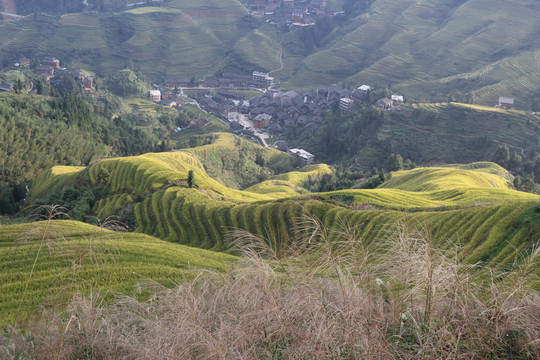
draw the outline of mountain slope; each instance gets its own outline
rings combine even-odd
[[[138,68],[148,77],[154,79],[161,79],[167,76],[174,77],[188,77],[214,73],[223,53],[246,32],[235,26],[246,13],[246,9],[235,0],[217,1],[207,0],[202,3],[193,4],[187,1],[176,0],[168,3],[168,6],[153,8],[140,8],[112,14],[85,13],[66,14],[58,17],[47,15],[38,15],[11,21],[5,21],[0,24],[0,43],[3,50],[9,48],[9,54],[21,54],[38,59],[43,56],[54,55],[61,59],[64,64],[74,62],[80,67],[91,70],[102,76],[124,68],[127,62],[136,63]]]
[[[276,70],[280,68],[279,55],[282,48],[284,68],[273,73],[283,87],[296,88],[314,87],[340,82],[353,87],[366,83],[380,88],[391,86],[393,91],[419,101],[444,101],[452,99],[494,106],[499,95],[516,96],[516,106],[525,110],[537,106],[540,89],[540,26],[537,20],[540,16],[540,9],[535,0],[375,0],[365,13],[351,19],[344,16],[334,22],[332,31],[320,40],[321,46],[305,52],[301,30],[280,34],[276,28],[267,24],[258,25],[245,18],[247,9],[237,0],[192,2],[183,0],[173,0],[161,7],[145,7],[112,14],[83,13],[63,15],[59,17],[37,15],[22,19],[5,21],[0,24],[0,45],[4,55],[13,56],[17,54],[36,57],[54,54],[67,63],[73,62],[102,75],[121,69],[130,62],[149,78],[157,81],[167,77],[211,77],[219,69],[247,72],[254,70]],[[341,2],[332,3],[333,10],[340,10]]]
[[[519,107],[527,109],[540,89],[540,73],[538,69],[540,49],[540,25],[537,20],[540,14],[536,1],[474,0],[459,1],[445,0],[420,1],[416,0],[376,0],[367,13],[353,19],[342,36],[337,36],[326,46],[309,55],[294,72],[290,85],[307,86],[314,79],[326,83],[342,80],[351,85],[363,83],[383,85],[391,84],[393,89],[417,100],[438,98],[439,102],[451,96],[464,100],[469,92],[476,102],[488,105],[496,104],[499,95],[515,95]]]
[[[136,231],[187,245],[217,250],[228,250],[231,245],[231,230],[242,229],[266,237],[269,242],[282,246],[302,240],[309,232],[306,228],[306,217],[313,217],[329,228],[344,230],[353,228],[361,232],[366,243],[377,243],[395,231],[398,226],[429,226],[439,247],[457,246],[466,261],[484,261],[496,267],[508,266],[520,250],[529,249],[540,235],[538,206],[540,196],[513,190],[510,182],[499,175],[508,176],[503,169],[492,163],[484,163],[442,168],[421,168],[406,172],[398,172],[379,189],[365,190],[344,190],[325,193],[310,193],[300,186],[309,173],[316,177],[329,172],[324,165],[308,167],[302,171],[279,175],[272,179],[243,190],[231,189],[217,182],[206,174],[195,154],[211,157],[212,144],[190,150],[171,153],[151,154],[135,157],[104,160],[92,165],[88,170],[91,184],[109,186],[111,194],[96,202],[93,211],[100,219],[115,214],[125,214],[127,208],[132,212]],[[31,195],[35,197],[46,195],[47,184],[54,184],[54,177],[49,174],[36,179]],[[196,187],[190,189],[185,181],[189,170],[194,170]],[[333,236],[337,240],[340,235],[336,232]],[[69,176],[62,180],[69,184]]]
[[[43,301],[51,301],[54,305],[60,301],[70,301],[70,296],[79,291],[86,293],[93,291],[133,293],[134,285],[149,279],[170,286],[205,269],[225,270],[235,258],[225,254],[190,248],[160,240],[143,234],[115,232],[78,222],[54,220],[25,224],[0,226],[0,319],[1,326],[17,318],[21,320],[30,316]]]
[[[368,107],[349,112],[333,112],[327,115],[322,126],[314,132],[305,132],[296,138],[290,139],[289,143],[293,146],[307,149],[323,161],[329,163],[346,162],[353,163],[365,169],[382,168],[391,154],[401,154],[403,158],[421,164],[465,163],[479,161],[491,161],[498,147],[505,144],[511,152],[533,160],[539,151],[540,131],[540,115],[517,110],[506,111],[489,107],[451,102],[453,103],[423,103],[403,104],[401,111],[388,111],[380,112]]]

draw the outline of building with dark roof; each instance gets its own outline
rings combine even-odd
[[[0,92],[12,92],[13,90],[13,86],[10,84],[4,83],[0,83]]]
[[[45,66],[49,66],[56,69],[56,68],[60,68],[60,61],[54,57],[45,57],[42,62],[42,65]]]

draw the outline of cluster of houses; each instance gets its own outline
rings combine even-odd
[[[166,79],[161,86],[171,89],[186,88],[229,88],[237,90],[243,90],[255,88],[262,89],[266,89],[272,87],[274,84],[274,78],[269,76],[268,73],[254,71],[252,75],[248,75],[226,72],[222,74],[221,78],[217,79],[203,79],[199,80],[183,78],[177,79]]]
[[[246,101],[238,101],[234,111],[247,117],[252,121],[254,129],[268,132],[273,135],[277,135],[294,128],[301,132],[317,130],[323,123],[323,113],[330,108],[337,102],[341,105],[344,99],[348,99],[347,104],[350,108],[353,102],[366,103],[368,94],[372,87],[365,85],[352,91],[338,86],[321,87],[316,90],[297,91],[267,91],[263,96],[252,98]],[[231,121],[231,128],[236,129],[242,128],[241,124]]]
[[[64,74],[73,76],[77,80],[81,82],[84,90],[91,91],[94,89],[94,79],[92,76],[88,76],[84,73],[78,69],[68,67],[62,68],[60,66],[60,62],[57,58],[53,57],[45,57],[42,61],[40,65],[36,67],[36,71],[39,76],[44,80],[48,81],[56,75]]]
[[[368,94],[372,89],[369,85],[363,85],[354,90],[345,89],[338,86],[320,87],[315,90],[295,91],[280,91],[273,89],[268,90],[261,96],[248,99],[243,95],[233,90],[244,89],[245,82],[262,80],[254,80],[255,76],[267,76],[267,74],[254,73],[250,81],[246,75],[224,74],[224,78],[231,79],[235,76],[243,76],[238,81],[246,81],[241,84],[236,82],[231,88],[229,81],[223,84],[219,81],[210,83],[200,81],[196,83],[187,79],[167,80],[157,89],[149,91],[151,100],[169,106],[170,99],[174,98],[173,92],[175,88],[199,86],[192,97],[196,99],[201,107],[208,112],[229,122],[232,129],[239,131],[244,129],[244,125],[236,120],[239,114],[250,121],[254,130],[268,133],[274,135],[279,135],[290,129],[295,129],[300,132],[317,130],[323,124],[323,113],[337,103],[342,111],[349,111],[355,103],[364,104],[369,101]],[[403,96],[397,95],[392,95],[391,99],[383,98],[377,102],[376,106],[382,110],[388,110],[400,105],[403,101]],[[219,86],[211,89],[210,85]]]
[[[391,97],[390,98],[386,97],[381,99],[376,102],[375,106],[381,110],[390,110],[394,108],[397,110],[401,110],[401,105],[404,101],[404,100],[403,96],[399,95],[391,95]]]
[[[94,89],[94,78],[88,75],[77,69],[68,67],[64,68],[60,68],[60,60],[54,57],[49,56],[42,59],[41,63],[37,66],[35,70],[38,76],[47,82],[56,75],[63,74],[69,74],[82,83],[83,89],[90,91]],[[23,56],[13,63],[13,66],[17,68],[30,68],[31,60]]]
[[[87,75],[78,69],[70,68],[60,68],[60,61],[54,57],[45,57],[37,67],[35,70],[38,76],[43,80],[48,81],[57,74],[69,74],[82,83],[83,89],[90,91],[94,89],[94,81],[93,77]],[[15,68],[29,68],[31,64],[31,60],[23,56],[16,60],[12,65]],[[0,86],[0,92],[10,92],[14,90],[13,85],[11,84],[2,83]]]
[[[150,100],[164,105],[173,107],[175,106],[180,107],[183,103],[178,97],[174,97],[174,90],[184,88],[197,89],[195,96],[199,101],[200,105],[213,114],[226,119],[235,111],[235,107],[228,103],[232,100],[241,101],[245,100],[244,96],[234,92],[231,90],[240,90],[267,89],[274,86],[274,79],[266,73],[255,71],[250,75],[246,75],[227,72],[223,73],[220,79],[205,79],[197,80],[184,78],[174,79],[166,79],[162,84],[155,86],[155,89],[149,92]],[[215,93],[209,90],[216,90]]]
[[[164,89],[160,90],[158,89],[154,89],[149,92],[151,102],[152,101],[158,103],[165,106],[179,108],[183,106],[184,102],[179,95],[174,94],[171,89]]]
[[[250,5],[250,15],[260,18],[264,16],[270,16],[269,22],[274,24],[298,27],[310,26],[315,25],[315,17],[322,15],[335,15],[335,11],[330,11],[326,9],[326,0],[253,0]]]
[[[303,149],[295,148],[290,149],[287,142],[284,140],[279,140],[274,143],[272,147],[276,149],[290,154],[294,154],[298,156],[304,160],[306,164],[306,165],[310,165],[314,163],[315,159],[315,156],[307,151]]]

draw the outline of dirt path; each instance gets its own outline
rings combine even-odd
[[[283,47],[282,49],[281,45],[284,39],[284,35],[286,34],[282,34],[282,38],[280,42],[279,41],[280,49],[280,53],[279,58],[280,64],[280,68],[275,70],[270,71],[269,74],[271,74],[271,73],[283,70],[284,65],[283,64],[282,58],[283,52]]]

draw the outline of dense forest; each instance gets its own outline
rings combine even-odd
[[[7,194],[11,190],[15,195],[15,202],[22,197],[16,194],[24,184],[30,181],[40,172],[54,165],[87,165],[97,159],[113,156],[125,156],[163,150],[163,142],[149,129],[135,126],[136,121],[132,114],[118,115],[108,119],[99,113],[107,114],[111,111],[105,104],[112,105],[101,100],[99,95],[89,96],[85,99],[68,92],[64,97],[49,97],[36,95],[13,94],[0,96],[0,192]],[[15,210],[9,196],[8,204],[0,204],[0,212],[11,212]],[[163,115],[159,120],[169,123],[179,121]]]

